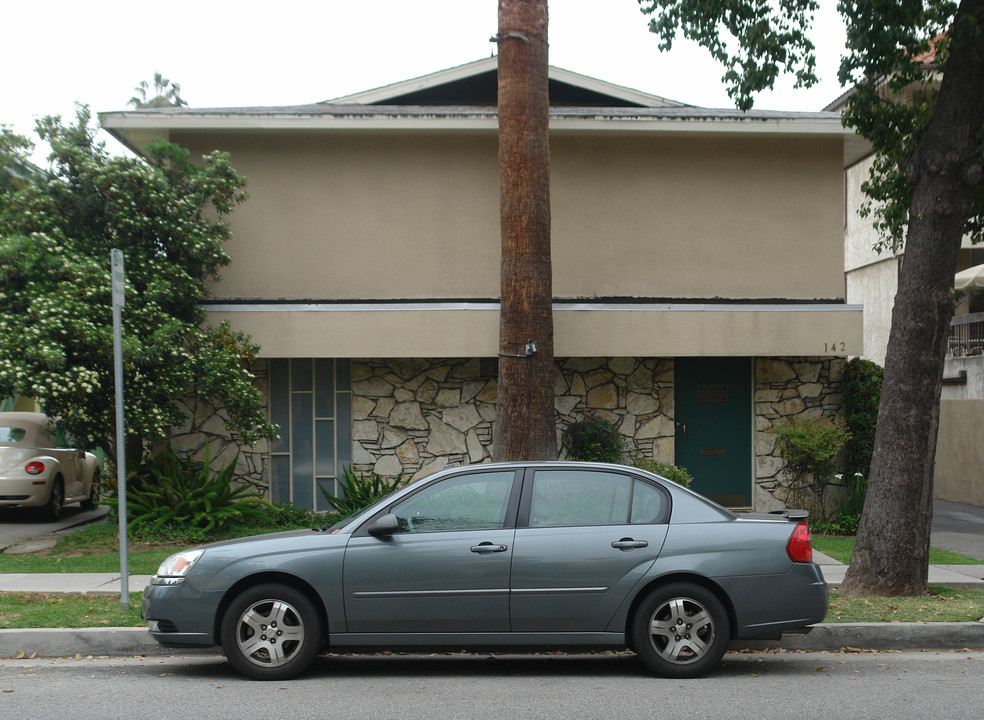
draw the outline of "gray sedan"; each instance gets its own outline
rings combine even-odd
[[[155,640],[172,647],[222,645],[230,663],[251,679],[286,679],[301,673],[323,651],[459,649],[633,649],[649,670],[664,677],[697,677],[719,663],[730,638],[775,637],[824,620],[828,591],[819,567],[814,563],[805,512],[797,511],[764,515],[736,515],[659,476],[624,466],[561,462],[469,466],[447,470],[407,486],[334,526],[273,534],[213,544],[172,555],[161,566],[144,593],[142,611]]]

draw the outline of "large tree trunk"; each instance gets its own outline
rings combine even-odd
[[[914,595],[926,593],[934,466],[943,364],[954,304],[953,283],[963,231],[982,172],[979,133],[984,123],[984,38],[979,32],[963,35],[957,30],[951,31],[954,41],[929,130],[914,152],[908,167],[913,187],[904,257],[894,309],[867,497],[850,566],[840,591],[847,594]],[[971,16],[984,25],[984,0],[962,0],[954,27]]]
[[[548,49],[547,42],[547,0],[498,0],[498,94],[501,252],[499,367],[497,410],[494,440],[495,460],[552,460],[557,458],[553,379],[552,276],[550,250]]]

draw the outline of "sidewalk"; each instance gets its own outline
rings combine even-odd
[[[984,589],[984,565],[930,565],[928,575],[928,584],[949,587],[965,587],[979,589]],[[819,552],[814,549],[814,560],[821,568],[825,579],[829,585],[839,585],[844,579],[848,566]]]

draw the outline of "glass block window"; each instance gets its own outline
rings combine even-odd
[[[291,502],[304,508],[325,511],[330,509],[318,487],[322,486],[334,495],[339,493],[338,481],[344,465],[351,464],[352,432],[351,364],[349,359],[270,359],[269,384],[269,419],[280,427],[280,438],[271,443],[271,498],[274,503]]]

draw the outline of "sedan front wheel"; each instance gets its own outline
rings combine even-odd
[[[224,615],[221,630],[222,645],[229,662],[242,674],[253,679],[280,680],[295,677],[310,666],[319,652],[322,640],[321,619],[314,605],[305,594],[289,586],[277,584],[264,584],[246,590],[234,599]]]
[[[643,601],[634,619],[632,637],[635,651],[649,670],[664,677],[681,678],[696,677],[708,671],[718,663],[726,650],[730,634],[728,615],[720,600],[710,591],[700,586],[687,583],[674,583],[655,590]]]

